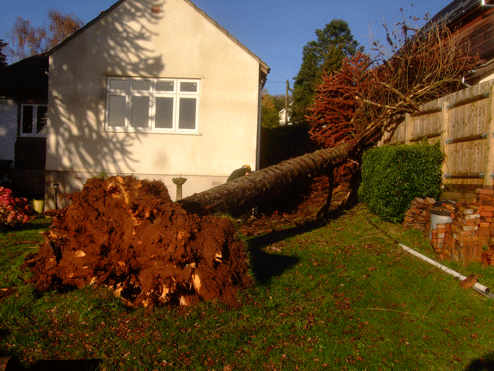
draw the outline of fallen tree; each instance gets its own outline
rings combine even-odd
[[[231,182],[223,184],[203,192],[192,195],[177,202],[187,211],[201,215],[224,213],[236,216],[240,215],[276,197],[281,197],[288,192],[293,192],[297,190],[297,185],[301,184],[306,178],[313,178],[317,176],[329,174],[333,172],[334,167],[346,162],[350,154],[351,145],[343,143],[333,148],[325,149],[297,157],[266,168],[237,179]]]

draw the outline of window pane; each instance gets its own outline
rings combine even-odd
[[[135,128],[147,128],[149,125],[149,116],[150,98],[146,96],[133,96],[132,99],[132,107],[131,122],[131,126]]]
[[[196,119],[196,98],[180,98],[179,111],[179,129],[195,129]]]
[[[149,91],[151,88],[151,81],[147,80],[133,80],[132,83],[132,89],[135,90],[140,90]]]
[[[108,121],[109,119],[108,125],[111,127],[125,127],[126,107],[126,96],[109,96],[109,105],[108,110],[109,108]]]
[[[174,91],[174,82],[172,81],[157,81],[156,84],[156,90],[159,91]]]
[[[22,129],[22,133],[27,134],[32,134],[33,132],[33,120],[34,106],[26,105],[23,108]]]
[[[110,89],[122,90],[126,90],[128,86],[128,81],[125,79],[111,79],[110,82]]]
[[[173,97],[156,97],[156,105],[155,128],[173,128]]]
[[[37,109],[36,128],[36,133],[41,133],[44,128],[46,127],[47,113],[47,106],[38,106]]]
[[[180,91],[183,92],[197,92],[197,82],[181,82],[180,85]]]

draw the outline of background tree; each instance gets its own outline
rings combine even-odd
[[[272,128],[280,125],[279,113],[279,111],[276,107],[273,97],[269,94],[267,90],[263,90],[262,94],[261,107],[261,124],[263,128]]]
[[[271,96],[267,90],[263,90],[262,94],[261,109],[262,109],[261,116],[261,124],[263,128],[271,128],[279,126],[279,112],[283,106],[283,102],[280,103],[279,97],[275,96]]]
[[[31,21],[18,17],[12,29],[12,42],[9,52],[11,59],[15,61],[19,60],[48,51],[84,25],[83,21],[70,14],[64,15],[54,9],[48,11],[49,26],[35,27],[31,25]]]
[[[303,61],[299,72],[295,79],[293,95],[293,119],[295,123],[301,123],[305,121],[305,117],[308,108],[314,99],[317,87],[322,81],[323,72],[329,74],[337,70],[341,67],[342,60],[346,57],[355,55],[358,50],[363,50],[354,38],[347,23],[340,19],[335,19],[326,25],[324,29],[316,29],[317,40],[309,42],[303,49]]]
[[[7,66],[7,62],[6,55],[4,52],[5,47],[9,44],[5,43],[3,39],[0,39],[0,68]]]

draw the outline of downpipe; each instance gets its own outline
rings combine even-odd
[[[411,254],[423,260],[449,274],[453,276],[462,281],[468,277],[462,275],[459,273],[447,267],[412,249],[406,246],[401,243],[397,243],[401,248]],[[476,282],[473,287],[476,291],[483,295],[487,296],[494,299],[494,295],[489,292],[491,292],[490,288]]]

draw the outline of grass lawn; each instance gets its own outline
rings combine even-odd
[[[0,231],[0,355],[16,355],[26,369],[117,370],[323,370],[489,370],[494,368],[494,301],[471,290],[464,290],[453,277],[405,252],[368,220],[405,245],[434,258],[428,243],[418,231],[405,231],[401,226],[380,221],[361,205],[327,223],[311,223],[244,238],[250,255],[252,273],[258,285],[241,294],[243,306],[230,310],[213,301],[185,309],[156,308],[151,312],[127,309],[105,288],[90,288],[68,292],[52,292],[39,296],[25,280],[30,274],[19,269],[26,254],[36,252],[36,242],[41,241],[40,231],[49,227],[49,221],[39,219],[21,231]],[[474,273],[480,277],[479,282],[494,289],[494,269],[475,265],[465,268],[449,262],[450,267],[466,275]]]

